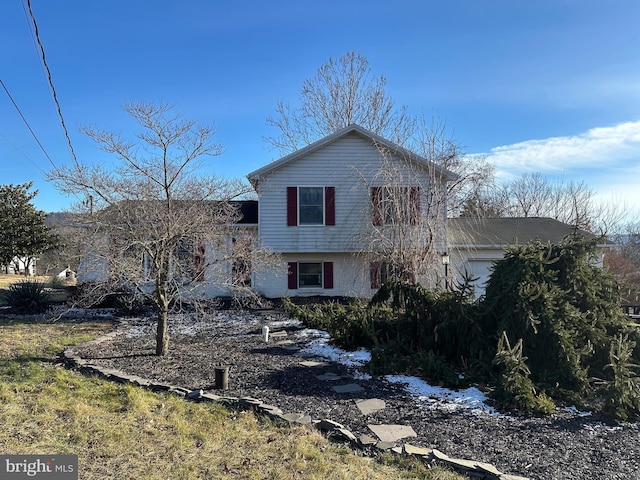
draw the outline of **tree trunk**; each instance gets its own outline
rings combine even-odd
[[[165,306],[165,308],[158,308],[157,317],[156,351],[156,355],[166,355],[168,352],[169,343],[168,326],[168,310]]]

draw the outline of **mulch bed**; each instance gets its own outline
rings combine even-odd
[[[170,322],[170,353],[163,357],[155,356],[155,327],[153,319],[130,320],[121,328],[122,334],[104,342],[75,348],[76,353],[95,364],[190,389],[200,389],[216,393],[214,366],[229,365],[229,389],[224,395],[240,397],[249,396],[279,407],[286,413],[307,413],[314,419],[329,419],[343,424],[356,435],[372,435],[366,424],[401,424],[411,426],[419,437],[404,440],[413,445],[437,449],[452,457],[471,459],[493,464],[502,472],[543,480],[640,479],[640,429],[638,424],[619,424],[593,416],[580,416],[564,411],[547,418],[492,415],[467,409],[453,409],[447,404],[435,400],[419,399],[407,393],[401,385],[378,378],[363,377],[361,369],[332,362],[329,366],[305,367],[299,363],[307,358],[275,345],[275,340],[265,344],[260,335],[262,325],[274,326],[287,318],[277,312],[250,313],[225,311],[197,321],[184,317],[172,318]],[[319,380],[315,376],[330,372],[346,377],[341,383],[358,383],[364,391],[338,394],[331,388],[337,382]],[[288,332],[286,339],[303,348],[314,338],[295,324],[281,324]],[[354,399],[378,398],[386,402],[386,409],[365,416],[357,409]]]

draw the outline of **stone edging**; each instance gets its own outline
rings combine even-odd
[[[279,407],[263,403],[259,398],[222,396],[197,390],[191,390],[178,386],[158,382],[135,375],[128,374],[118,370],[95,365],[75,354],[72,346],[61,353],[66,367],[79,369],[82,373],[93,374],[121,383],[126,383],[156,391],[165,391],[193,401],[213,401],[229,407],[252,411],[278,421],[283,421],[291,425],[308,425],[316,428],[330,439],[349,443],[352,448],[364,449],[371,448],[381,451],[390,451],[396,454],[414,456],[429,464],[436,463],[444,464],[463,474],[471,475],[475,479],[498,480],[530,480],[525,477],[506,474],[499,471],[491,464],[471,460],[452,458],[436,449],[418,447],[407,443],[399,446],[394,442],[377,441],[371,437],[363,436],[359,439],[343,425],[330,419],[314,420],[309,415],[301,413],[284,413]],[[99,344],[121,334],[118,327],[123,323],[119,321],[116,329],[85,344]]]

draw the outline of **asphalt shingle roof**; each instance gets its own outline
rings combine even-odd
[[[551,218],[539,217],[529,217],[525,218],[448,218],[449,236],[449,243],[453,246],[495,246],[520,245],[535,241],[556,243],[568,236],[575,233],[579,233],[589,238],[596,238],[592,234]]]

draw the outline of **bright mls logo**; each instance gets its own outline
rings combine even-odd
[[[30,479],[65,480],[78,480],[78,455],[0,455],[0,478],[9,480]]]

